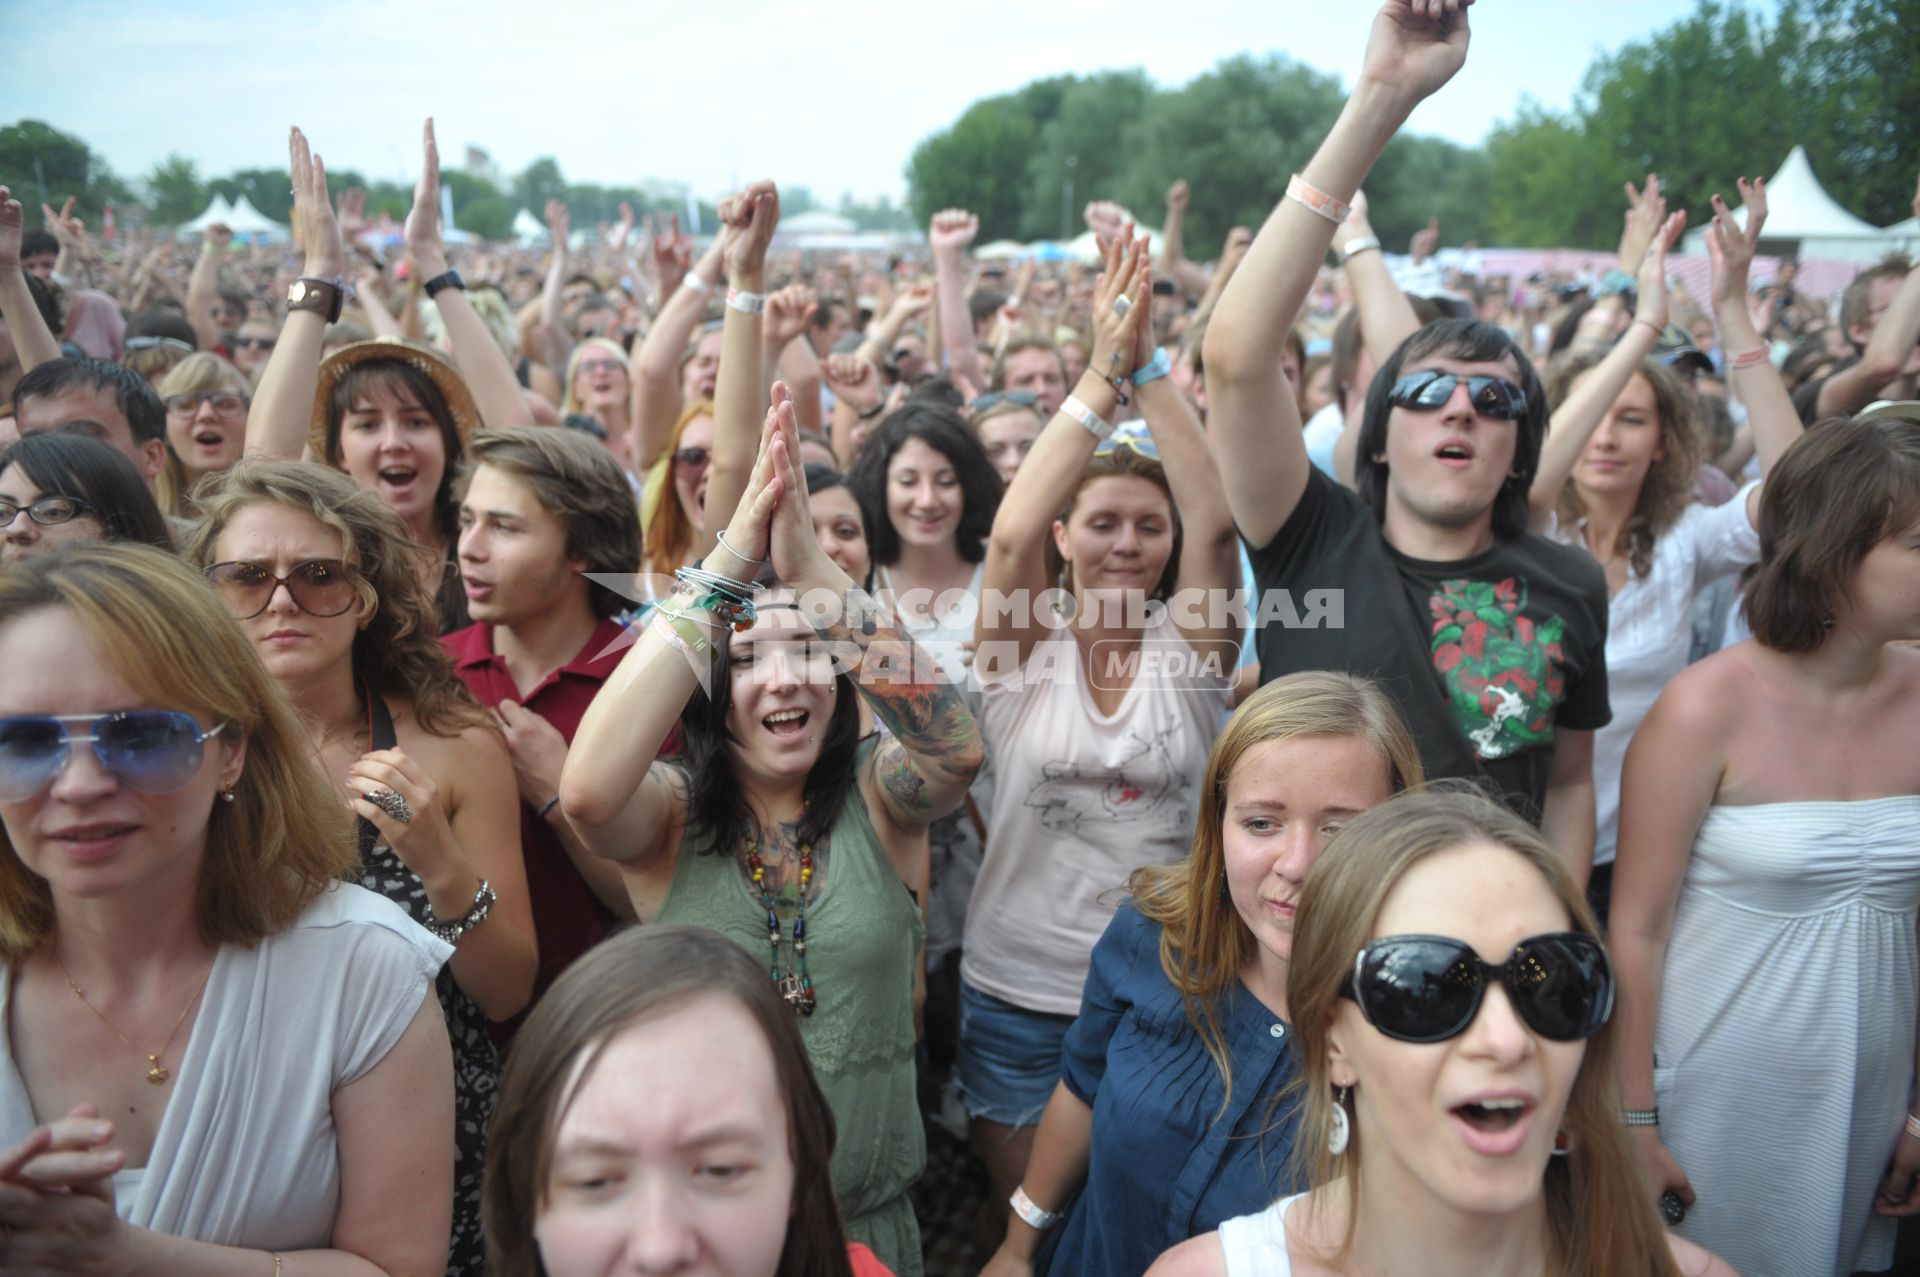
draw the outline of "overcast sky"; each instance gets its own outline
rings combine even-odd
[[[708,198],[760,175],[811,188],[818,200],[904,194],[903,166],[917,140],[948,125],[973,100],[1048,75],[1140,67],[1162,86],[1178,86],[1234,52],[1279,52],[1352,81],[1375,6],[1365,0],[1008,0],[915,4],[885,0],[748,0],[668,5],[649,0],[329,0],[295,7],[268,0],[0,0],[6,57],[0,77],[0,123],[37,117],[84,139],[124,177],[142,179],[170,151],[193,158],[204,177],[250,166],[284,166],[286,125],[302,125],[331,166],[409,181],[416,172],[419,120],[433,113],[445,162],[459,165],[466,145],[484,146],[506,173],[551,154],[570,181],[615,184],[654,178],[685,182]],[[1553,108],[1568,104],[1592,56],[1649,34],[1691,11],[1693,0],[1483,0],[1473,8],[1474,43],[1466,70],[1413,117],[1411,129],[1474,144],[1529,96]]]

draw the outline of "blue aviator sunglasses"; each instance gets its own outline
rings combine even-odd
[[[98,764],[134,791],[155,796],[176,792],[188,784],[197,773],[203,760],[205,743],[226,728],[225,723],[203,732],[195,718],[183,712],[139,710],[90,715],[48,716],[17,716],[0,718],[0,801],[21,802],[44,789],[64,770],[74,745],[90,745]]]

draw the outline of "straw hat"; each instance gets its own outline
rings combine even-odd
[[[326,445],[328,409],[336,386],[349,370],[369,361],[388,360],[401,362],[430,379],[445,400],[463,448],[473,432],[481,426],[480,415],[471,394],[453,363],[438,351],[397,338],[383,337],[349,344],[333,352],[321,364],[311,420],[309,444],[316,460],[329,461]]]

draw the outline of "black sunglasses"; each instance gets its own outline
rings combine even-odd
[[[240,561],[219,562],[206,568],[206,575],[218,589],[235,619],[251,619],[266,610],[277,588],[284,585],[300,611],[315,617],[341,616],[355,605],[358,596],[351,578],[340,560],[312,560],[295,565],[286,576],[276,576],[262,564]]]
[[[1468,944],[1453,938],[1424,935],[1393,936],[1374,941],[1359,952],[1340,994],[1356,1002],[1369,1023],[1389,1038],[1416,1043],[1440,1042],[1460,1034],[1474,1021],[1489,982],[1499,981],[1520,1018],[1541,1037],[1560,1042],[1590,1038],[1609,1020],[1614,1002],[1614,977],[1605,950],[1598,940],[1584,933],[1560,931],[1521,940],[1502,964],[1487,963]]]
[[[10,528],[21,513],[27,514],[33,523],[43,526],[53,526],[66,523],[83,515],[96,513],[95,508],[85,500],[59,495],[47,495],[25,505],[6,499],[0,499],[0,529]]]
[[[1388,404],[1416,411],[1438,411],[1449,401],[1456,386],[1463,382],[1467,385],[1474,410],[1480,415],[1494,419],[1519,420],[1525,416],[1527,409],[1526,395],[1520,387],[1505,379],[1491,376],[1460,376],[1438,370],[1426,370],[1406,375],[1395,383],[1388,396]]]
[[[677,450],[671,454],[671,459],[677,464],[695,468],[705,466],[711,458],[711,451],[705,447],[691,446]]]
[[[276,344],[277,338],[253,337],[234,337],[232,347],[235,351],[252,348],[263,350],[272,350]]]

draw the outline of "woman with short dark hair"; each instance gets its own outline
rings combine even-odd
[[[152,494],[136,468],[121,452],[89,436],[44,431],[21,439],[0,452],[0,562],[21,558],[59,545],[84,540],[131,541],[172,549],[172,533]]]

